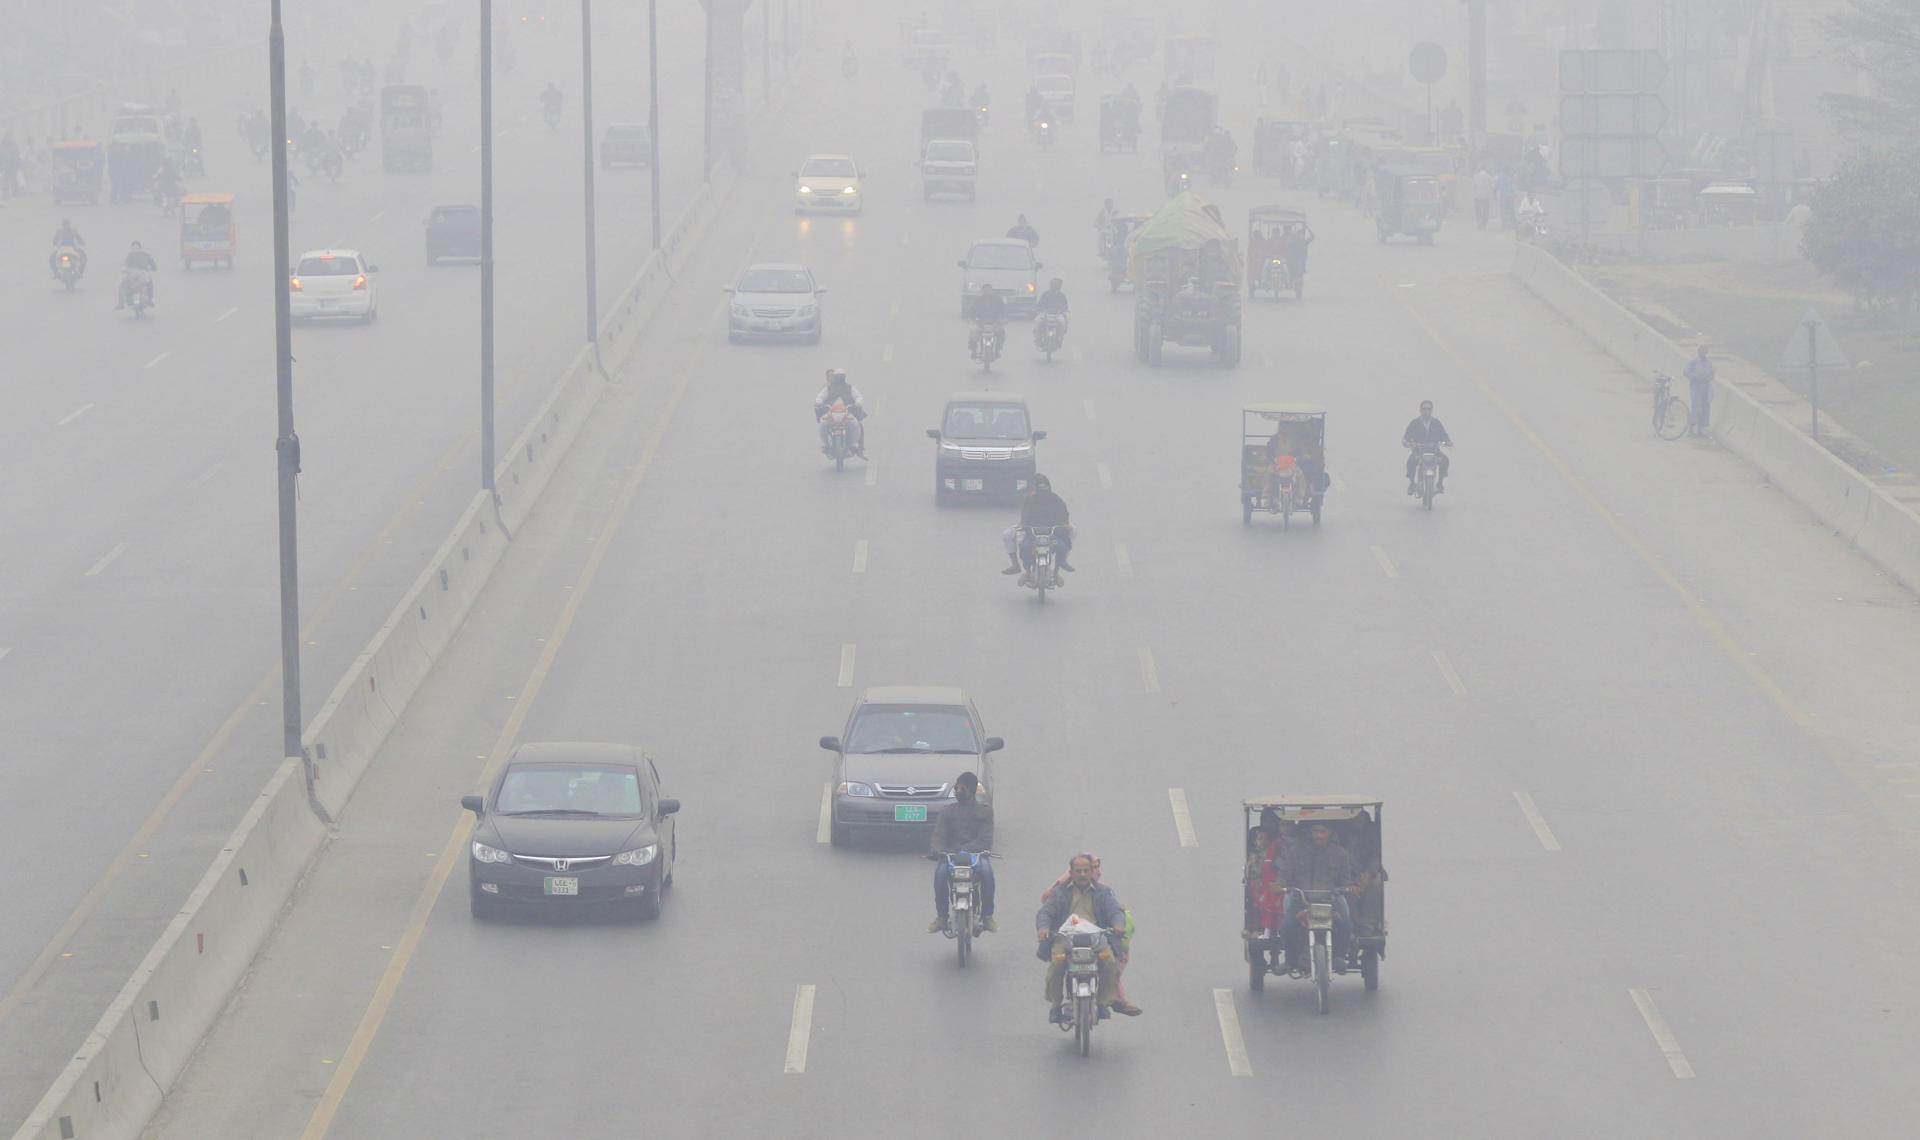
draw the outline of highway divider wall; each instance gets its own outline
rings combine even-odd
[[[1832,453],[1778,411],[1745,391],[1738,381],[1750,365],[1731,360],[1719,368],[1714,387],[1711,432],[1719,442],[1758,468],[1768,480],[1817,516],[1911,590],[1920,593],[1920,516]],[[1513,275],[1576,328],[1629,369],[1650,379],[1653,372],[1664,372],[1680,380],[1690,355],[1646,324],[1543,248],[1523,243],[1517,247]]]
[[[640,342],[641,334],[733,186],[733,170],[724,161],[606,316],[598,359],[592,345],[582,346],[520,437],[499,456],[495,496],[479,491],[420,576],[336,685],[302,737],[315,771],[311,790],[301,758],[284,759],[183,905],[16,1135],[14,1140],[135,1140],[141,1133],[229,999],[330,833],[312,804],[337,817],[408,703],[449,644],[608,384],[600,366],[615,372]]]

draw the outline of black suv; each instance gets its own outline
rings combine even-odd
[[[1021,395],[1005,392],[980,391],[955,393],[947,400],[940,428],[925,432],[936,444],[935,503],[944,504],[962,499],[1017,498],[1024,495],[1036,469],[1036,446],[1048,433],[1032,430],[1027,403]]]

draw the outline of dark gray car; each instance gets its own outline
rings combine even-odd
[[[677,800],[662,796],[658,773],[651,759],[629,745],[590,743],[531,743],[519,746],[485,794],[462,797],[462,806],[477,816],[469,849],[470,907],[477,919],[512,904],[570,909],[583,906],[626,906],[645,918],[659,915],[662,894],[673,883]]]
[[[965,691],[955,687],[891,686],[870,688],[856,701],[842,736],[821,737],[818,745],[836,755],[830,811],[830,839],[835,846],[847,843],[856,828],[871,832],[926,834],[939,812],[955,803],[953,784],[960,772],[974,771],[980,779],[979,800],[990,803],[994,784],[992,754],[1005,747],[1002,738],[986,736],[977,709]]]
[[[1009,392],[971,391],[955,393],[947,399],[939,429],[928,429],[925,434],[936,442],[935,503],[944,504],[963,499],[1008,499],[1023,496],[1036,470],[1036,446],[1048,433],[1033,430],[1025,397]]]

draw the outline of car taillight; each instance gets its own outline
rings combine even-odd
[[[291,291],[296,292],[302,291],[303,287],[300,280],[297,276],[290,279],[290,283]]]
[[[361,290],[365,288],[367,281],[366,275],[362,274],[356,277],[353,286],[354,290]]]

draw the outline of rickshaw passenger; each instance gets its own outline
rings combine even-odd
[[[196,220],[197,225],[207,227],[224,227],[230,224],[231,219],[230,210],[225,205],[211,204],[201,208]]]

